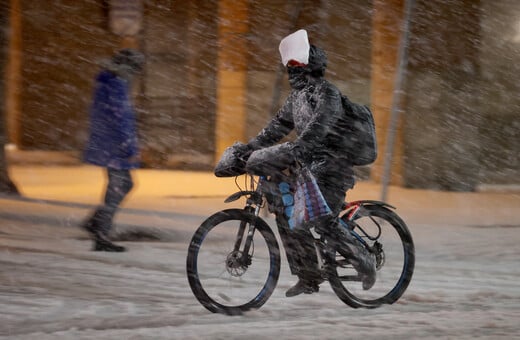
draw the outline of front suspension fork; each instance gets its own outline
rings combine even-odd
[[[253,224],[241,221],[236,237],[234,248],[234,252],[236,253],[240,252],[242,254],[242,263],[245,265],[249,265],[251,262],[250,258],[249,253],[253,244],[253,238],[256,227]],[[246,206],[244,210],[254,213],[255,216],[258,216],[260,209],[259,207]],[[243,249],[240,251],[240,250],[243,243]]]

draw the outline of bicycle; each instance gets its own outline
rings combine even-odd
[[[266,177],[260,177],[257,181],[254,176],[246,175],[247,190],[242,190],[236,181],[239,191],[228,197],[224,202],[229,203],[245,197],[246,203],[244,209],[227,209],[217,212],[206,219],[195,232],[189,246],[187,260],[187,273],[189,284],[195,296],[202,305],[211,312],[232,315],[237,315],[252,309],[257,309],[266,303],[276,287],[280,272],[280,248],[273,229],[259,215],[271,193],[270,182]],[[362,290],[359,276],[342,252],[333,235],[312,233],[318,260],[319,269],[323,279],[328,281],[336,295],[349,306],[355,308],[375,308],[385,304],[392,304],[400,298],[408,286],[413,274],[415,259],[414,245],[411,234],[403,220],[393,211],[395,208],[383,202],[371,200],[362,200],[345,204],[339,218],[340,223],[376,256],[377,282],[369,291]]]

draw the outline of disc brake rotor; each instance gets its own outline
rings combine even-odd
[[[239,277],[243,275],[247,270],[248,268],[247,264],[244,264],[243,257],[243,255],[241,251],[233,251],[227,256],[226,263],[226,268],[228,272],[229,273],[233,276],[235,277]]]

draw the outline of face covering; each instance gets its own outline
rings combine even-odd
[[[307,77],[307,73],[304,67],[288,67],[287,69],[289,82],[290,86],[294,89],[298,90],[302,89],[307,85],[308,81]]]

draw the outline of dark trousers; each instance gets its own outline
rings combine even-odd
[[[319,265],[314,244],[314,238],[309,229],[303,229],[303,228],[291,230],[288,223],[288,218],[282,212],[278,212],[276,219],[282,241],[284,246],[291,271],[292,274],[308,280],[319,280],[321,276],[318,270]],[[345,199],[345,191],[348,190],[332,180],[335,178],[331,175],[324,178],[317,178],[318,185],[327,203],[333,212],[331,216],[320,220],[319,224],[315,226],[317,231],[324,230],[329,230],[337,225],[337,218]]]
[[[107,168],[107,176],[108,180],[104,198],[104,203],[97,208],[91,219],[93,229],[101,232],[106,235],[108,235],[112,227],[114,216],[124,198],[131,190],[133,186],[132,178],[129,170],[122,170]]]
[[[354,180],[352,166],[344,159],[330,158],[308,165],[316,179],[322,193],[333,213],[333,218],[322,220],[317,229],[326,230],[335,226],[335,218],[340,212],[345,199],[346,191],[354,186]],[[314,240],[310,231],[305,229],[291,230],[286,217],[283,212],[277,211],[276,221],[280,231],[280,235],[285,248],[292,275],[312,280],[321,278],[318,269],[318,261],[314,245]],[[249,173],[261,176],[271,176],[276,182],[276,174],[294,163],[294,157],[283,144],[263,149],[253,153],[247,163],[246,168]]]

